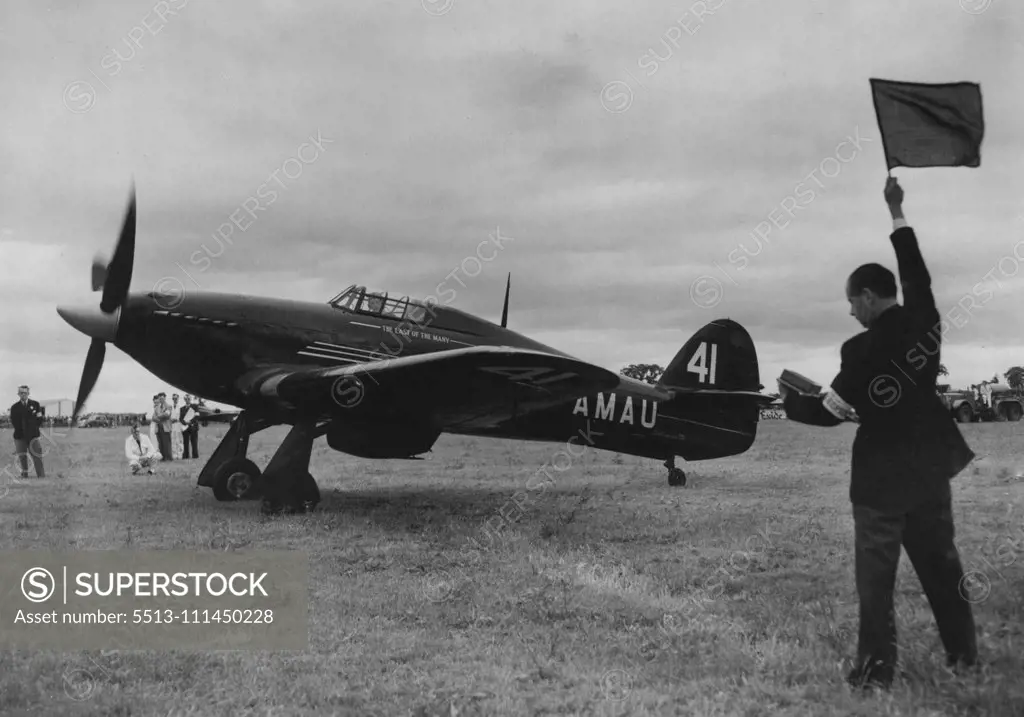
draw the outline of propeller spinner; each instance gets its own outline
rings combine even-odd
[[[70,307],[64,306],[57,307],[58,314],[75,329],[93,338],[88,351],[79,387],[72,418],[72,426],[98,380],[104,362],[106,342],[115,342],[117,325],[122,307],[127,299],[133,271],[136,225],[136,199],[133,185],[121,233],[111,259],[105,267],[100,256],[94,260],[92,268],[92,283],[93,291],[103,290],[99,306]]]

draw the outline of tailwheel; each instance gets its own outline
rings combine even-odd
[[[686,476],[683,470],[680,469],[675,466],[675,457],[671,456],[666,461],[664,465],[668,470],[668,484],[672,487],[681,487],[686,485]]]
[[[245,458],[234,458],[223,464],[216,472],[213,487],[213,492],[216,499],[220,501],[253,500],[262,496],[262,485],[260,469],[250,460]]]

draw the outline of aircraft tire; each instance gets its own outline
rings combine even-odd
[[[261,514],[266,515],[279,515],[283,510],[283,505],[272,500],[270,498],[264,497],[260,509]]]
[[[213,491],[215,498],[220,501],[252,500],[260,498],[263,492],[262,488],[261,471],[251,460],[244,458],[235,458],[228,461],[218,469],[214,482]]]
[[[678,468],[673,468],[669,470],[668,479],[668,484],[673,487],[685,487],[686,483],[686,476],[684,471]]]
[[[265,515],[292,514],[299,514],[312,512],[321,500],[320,492],[317,483],[311,474],[306,470],[287,491],[286,496],[279,496],[276,500],[264,494],[260,512]]]
[[[305,512],[311,512],[321,500],[321,496],[317,482],[311,474],[307,471],[300,479],[295,488],[296,496],[298,501],[303,507]]]

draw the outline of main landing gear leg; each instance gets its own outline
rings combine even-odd
[[[215,498],[220,501],[252,500],[257,499],[262,495],[262,483],[259,469],[246,455],[250,436],[270,425],[265,419],[248,415],[244,410],[235,419],[218,446],[200,472],[197,481],[197,485],[212,488]]]
[[[264,497],[261,512],[265,514],[312,512],[321,499],[319,489],[315,480],[309,472],[309,464],[313,441],[325,433],[326,428],[319,428],[312,424],[295,424],[277,450],[263,474]]]
[[[668,457],[664,465],[668,470],[668,485],[674,487],[685,487],[686,483],[686,476],[683,470],[675,467],[675,455]]]

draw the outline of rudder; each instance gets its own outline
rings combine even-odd
[[[697,331],[682,347],[659,380],[658,385],[665,388],[710,389],[730,391],[750,391],[759,392],[763,387],[760,383],[756,352],[752,338],[743,326],[730,319],[715,319]]]

